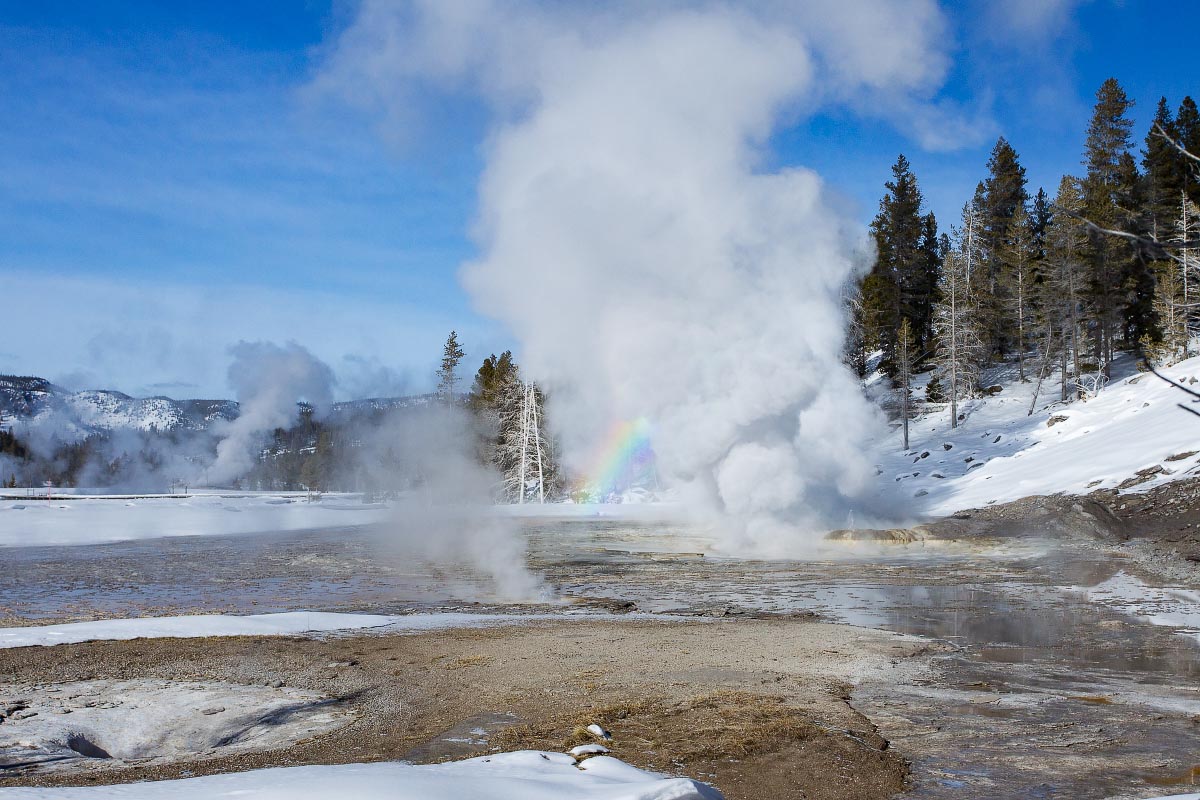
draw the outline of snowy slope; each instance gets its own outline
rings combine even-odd
[[[1047,379],[1033,415],[1027,415],[1035,382],[1018,382],[1007,368],[998,395],[967,401],[959,406],[966,418],[952,430],[947,406],[934,406],[911,423],[909,450],[903,450],[898,430],[888,444],[888,451],[878,462],[883,477],[897,482],[913,500],[917,513],[939,515],[1032,495],[1088,492],[1098,489],[1116,489],[1142,472],[1145,480],[1121,490],[1140,491],[1177,478],[1200,475],[1200,418],[1179,408],[1180,402],[1200,411],[1200,404],[1152,375],[1136,372],[1130,360],[1118,365],[1117,378],[1093,400],[1058,403],[1060,385]],[[1200,387],[1200,356],[1163,370],[1165,376]]]
[[[207,430],[216,420],[232,420],[238,416],[239,404],[233,400],[176,399],[160,396],[139,399],[114,390],[91,390],[71,392],[42,378],[0,375],[0,414],[9,422],[16,420],[52,427],[63,439],[82,438],[90,433],[125,430],[142,431]],[[334,421],[345,421],[360,416],[428,405],[437,396],[427,395],[370,398],[334,403],[329,410],[329,418]]]
[[[385,763],[280,768],[176,780],[96,787],[0,789],[0,800],[90,800],[97,797],[115,800],[215,800],[235,797],[250,800],[331,800],[337,798],[404,800],[578,800],[720,800],[722,795],[714,789],[686,778],[671,778],[640,770],[609,756],[599,756],[580,762],[570,755],[546,752],[522,751],[432,765]]]

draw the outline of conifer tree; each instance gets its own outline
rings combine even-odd
[[[986,273],[977,284],[983,288],[977,299],[985,334],[985,343],[990,354],[1002,355],[1012,344],[1009,287],[1002,279],[1010,226],[1018,210],[1024,211],[1028,200],[1025,171],[1016,152],[1004,137],[1000,137],[993,149],[987,165],[989,174],[984,183],[984,196],[982,200],[984,265]]]
[[[1180,194],[1183,189],[1184,177],[1186,170],[1180,153],[1164,135],[1172,140],[1178,140],[1178,132],[1165,98],[1160,98],[1153,121],[1145,139],[1145,149],[1142,160],[1145,186],[1144,193],[1145,207],[1150,235],[1156,238],[1169,235],[1175,218]]]
[[[1013,344],[1018,356],[1018,376],[1021,381],[1026,381],[1024,356],[1027,349],[1029,331],[1033,308],[1031,300],[1035,278],[1035,248],[1031,218],[1022,207],[1018,207],[1009,224],[1008,231],[1000,254],[1002,266],[1001,283],[1005,288],[1005,296],[1007,300],[1006,316],[1015,323],[1015,335]]]
[[[452,330],[445,343],[439,373],[438,395],[441,400],[449,405],[453,405],[455,400],[454,393],[458,379],[457,374],[457,368],[465,354],[458,342],[456,332]]]
[[[864,334],[873,345],[876,341],[883,352],[882,368],[891,376],[895,373],[897,344],[901,321],[908,319],[917,350],[927,346],[930,337],[932,297],[936,282],[938,265],[936,223],[932,215],[922,213],[923,198],[908,160],[901,154],[892,168],[893,179],[885,184],[887,192],[880,202],[880,209],[871,226],[877,252],[876,264],[861,286],[861,311]]]
[[[1046,240],[1046,232],[1053,215],[1053,211],[1050,199],[1043,188],[1039,188],[1032,204],[1031,217],[1032,232],[1035,248],[1035,259],[1040,261],[1045,258]]]
[[[1047,228],[1044,270],[1043,312],[1059,332],[1062,382],[1062,400],[1068,400],[1068,388],[1081,373],[1080,355],[1083,337],[1083,316],[1087,279],[1087,259],[1088,237],[1086,229],[1079,218],[1083,208],[1083,199],[1078,180],[1070,176],[1063,176],[1054,200],[1055,212]]]
[[[1084,216],[1099,227],[1109,229],[1129,229],[1133,220],[1125,205],[1129,191],[1128,156],[1132,123],[1126,115],[1133,104],[1115,78],[1109,78],[1097,91],[1097,101],[1088,129],[1083,163],[1087,170],[1082,183]],[[1128,262],[1133,256],[1129,244],[1092,229],[1089,233],[1089,273],[1088,292],[1091,322],[1095,329],[1093,339],[1098,370],[1107,375],[1115,352],[1118,331],[1122,328],[1123,296],[1122,285],[1128,272]]]
[[[1185,96],[1176,115],[1175,128],[1178,143],[1189,153],[1200,156],[1200,111],[1191,96]],[[1194,161],[1189,164],[1184,160],[1183,165],[1182,188],[1193,203],[1200,205],[1200,169]]]

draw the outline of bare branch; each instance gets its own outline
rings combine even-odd
[[[1191,160],[1200,164],[1200,156],[1194,154],[1187,150],[1181,142],[1176,140],[1168,134],[1158,122],[1154,122],[1154,132],[1168,143],[1186,158]]]
[[[1200,392],[1183,385],[1184,384],[1175,381],[1159,372],[1153,365],[1149,358],[1144,353],[1139,351],[1139,356],[1148,370],[1154,375],[1174,388],[1187,394],[1196,399],[1192,402],[1200,401]],[[1189,407],[1181,403],[1177,403],[1178,407],[1194,415],[1200,417],[1200,410]]]
[[[1179,242],[1164,242],[1154,236],[1137,234],[1122,230],[1103,227],[1084,216],[1069,209],[1055,207],[1058,212],[1079,221],[1090,230],[1102,234],[1117,237],[1145,247],[1151,251],[1152,256],[1156,259],[1165,257],[1184,264],[1183,258],[1172,251],[1200,250],[1200,239],[1190,240]]]

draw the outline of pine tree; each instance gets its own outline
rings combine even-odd
[[[493,353],[485,359],[477,371],[471,393],[470,405],[477,412],[496,409],[498,394],[508,381],[515,368],[511,351],[506,350],[498,357]]]
[[[928,346],[930,336],[932,297],[937,277],[936,222],[932,216],[922,213],[923,198],[908,160],[901,154],[892,168],[893,179],[885,184],[887,192],[880,202],[880,209],[871,226],[877,253],[876,264],[861,286],[861,323],[868,346],[876,344],[883,352],[882,368],[890,375],[895,373],[897,344],[901,321],[908,319],[917,350]]]
[[[452,330],[449,335],[444,347],[439,374],[438,395],[441,400],[449,405],[453,405],[455,401],[454,393],[457,382],[457,368],[465,354],[458,342],[456,332]]]
[[[1178,151],[1164,135],[1172,140],[1178,140],[1178,132],[1165,98],[1161,98],[1157,107],[1154,119],[1146,136],[1142,163],[1145,183],[1144,196],[1150,234],[1156,238],[1168,235],[1174,222],[1180,193],[1183,189],[1185,169]]]
[[[1043,188],[1039,188],[1032,205],[1031,218],[1032,231],[1035,247],[1035,257],[1039,262],[1045,258],[1047,229],[1053,217],[1053,209],[1050,199]]]
[[[1005,296],[1007,300],[1006,316],[1015,322],[1016,335],[1013,342],[1018,358],[1018,377],[1022,382],[1026,380],[1024,358],[1027,349],[1029,328],[1033,309],[1031,299],[1035,278],[1035,246],[1031,219],[1022,206],[1018,207],[1009,224],[1008,230],[1000,255],[1003,269],[1000,282],[1005,288]]]
[[[986,272],[977,284],[982,290],[977,298],[984,328],[985,342],[990,354],[1003,355],[1012,345],[1009,288],[1002,279],[1006,251],[1010,234],[1009,229],[1018,211],[1025,211],[1028,197],[1024,167],[1020,165],[1017,153],[1004,137],[1000,137],[993,149],[987,165],[989,173],[984,182],[984,196],[982,200],[984,268]]]
[[[1175,117],[1175,128],[1178,143],[1189,153],[1200,156],[1200,111],[1191,97],[1185,96]],[[1181,165],[1183,189],[1193,203],[1200,205],[1200,165],[1183,161]]]
[[[1126,115],[1133,104],[1115,79],[1110,78],[1101,86],[1088,131],[1083,162],[1087,170],[1082,183],[1084,216],[1103,229],[1129,229],[1133,220],[1125,204],[1130,190],[1128,168],[1132,123]],[[1094,230],[1089,232],[1089,280],[1088,291],[1091,321],[1095,328],[1093,339],[1098,369],[1107,376],[1116,348],[1117,333],[1122,327],[1124,306],[1123,285],[1129,271],[1128,264],[1133,255],[1127,243]]]
[[[1080,354],[1082,347],[1084,302],[1087,280],[1087,259],[1088,237],[1086,229],[1079,219],[1083,208],[1083,199],[1078,180],[1065,175],[1060,183],[1054,202],[1055,213],[1047,228],[1042,297],[1043,312],[1058,330],[1061,343],[1061,392],[1063,401],[1068,400],[1068,388],[1081,374]]]

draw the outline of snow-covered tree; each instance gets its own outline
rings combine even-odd
[[[1200,305],[1196,298],[1199,294],[1197,284],[1200,280],[1200,257],[1194,249],[1183,246],[1189,243],[1195,243],[1200,237],[1200,209],[1187,197],[1186,193],[1181,192],[1178,217],[1175,222],[1175,229],[1172,241],[1180,245],[1177,274],[1179,310],[1178,312],[1180,332],[1184,359],[1188,356],[1190,340],[1197,327],[1197,309]]]
[[[952,427],[958,427],[958,400],[970,396],[978,380],[978,364],[982,356],[983,347],[975,325],[974,312],[969,287],[969,249],[966,253],[962,246],[970,235],[956,230],[960,247],[944,247],[943,269],[939,285],[940,297],[934,308],[934,332],[937,344],[934,360],[938,371],[938,378],[949,401]]]
[[[512,377],[501,389],[500,402],[500,433],[496,453],[496,461],[503,474],[504,496],[513,503],[544,502],[548,493],[552,492],[556,473],[554,462],[554,450],[544,422],[544,396],[535,384],[521,380],[514,369]]]

